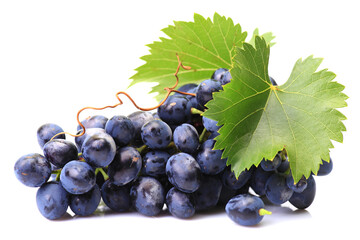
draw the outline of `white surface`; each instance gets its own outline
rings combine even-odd
[[[255,239],[310,239],[342,236],[348,239],[358,239],[358,222],[357,212],[359,192],[358,179],[359,163],[357,151],[359,147],[359,65],[359,17],[355,1],[265,1],[124,1],[12,1],[0,1],[0,59],[1,153],[2,171],[0,175],[1,199],[2,236],[8,236],[20,239],[34,236],[38,239],[59,239],[80,237],[84,239],[114,238],[183,239],[191,234],[201,238],[244,239],[251,236]],[[330,154],[334,161],[334,169],[331,175],[317,179],[317,195],[313,204],[304,212],[294,212],[288,204],[281,208],[271,208],[273,215],[265,217],[262,223],[255,227],[243,227],[235,224],[222,212],[216,211],[212,214],[202,214],[190,220],[180,220],[169,216],[145,217],[136,213],[122,214],[101,214],[91,217],[50,221],[42,217],[37,209],[35,199],[36,189],[24,187],[14,176],[13,165],[20,156],[32,152],[40,152],[36,137],[36,130],[42,123],[53,122],[72,132],[76,130],[76,112],[84,106],[98,107],[116,103],[115,92],[126,89],[135,68],[143,64],[139,57],[149,53],[145,45],[157,40],[162,35],[160,30],[176,20],[191,21],[194,11],[210,18],[215,11],[232,19],[251,34],[256,26],[261,32],[272,31],[276,36],[276,45],[271,49],[270,74],[280,83],[285,82],[296,60],[311,55],[325,58],[320,68],[328,68],[337,74],[336,80],[346,86],[345,93],[349,95],[348,107],[340,110],[348,117],[343,145],[336,143]],[[157,102],[146,94],[148,88],[144,87],[128,90],[141,106],[152,106]],[[102,112],[109,117],[115,114],[128,114],[136,109],[129,106]],[[95,113],[88,111],[81,116],[85,117]]]

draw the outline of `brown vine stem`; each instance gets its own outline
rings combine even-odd
[[[144,108],[137,105],[133,98],[127,93],[123,91],[120,91],[116,93],[116,97],[119,102],[119,103],[112,105],[107,106],[98,108],[92,107],[85,107],[79,110],[77,114],[77,121],[80,126],[83,130],[78,134],[72,134],[68,132],[61,132],[53,136],[51,139],[52,141],[57,135],[67,134],[73,137],[79,137],[85,134],[86,130],[84,125],[81,123],[80,118],[80,114],[85,110],[91,109],[92,110],[102,110],[108,108],[115,108],[123,104],[123,101],[121,100],[119,95],[125,95],[133,104],[136,108],[142,111],[150,111],[156,109],[162,105],[168,98],[172,92],[176,92],[181,94],[195,96],[195,94],[193,93],[188,93],[176,90],[175,89],[179,83],[179,79],[178,74],[181,67],[185,70],[189,70],[192,68],[189,66],[184,66],[181,61],[177,53],[176,55],[178,61],[178,65],[176,70],[174,74],[176,81],[173,87],[167,87],[163,89],[167,91],[167,92],[163,100],[157,105],[153,107],[148,108]]]

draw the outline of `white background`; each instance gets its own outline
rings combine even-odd
[[[359,147],[359,57],[359,16],[355,1],[208,1],[65,1],[8,0],[0,2],[0,43],[1,169],[1,235],[19,239],[33,237],[40,239],[74,239],[78,237],[85,239],[113,238],[180,239],[194,235],[198,238],[244,239],[251,236],[255,239],[311,239],[341,236],[347,239],[357,239],[359,194],[358,173],[360,169],[357,151]],[[347,128],[343,144],[336,143],[330,154],[334,161],[334,169],[331,175],[317,179],[317,195],[313,204],[304,212],[293,212],[294,208],[285,204],[283,208],[270,207],[274,214],[265,217],[262,223],[255,227],[243,227],[235,224],[221,211],[199,215],[190,220],[181,220],[165,215],[147,218],[136,213],[122,214],[100,214],[90,217],[50,221],[41,216],[37,209],[35,199],[36,189],[24,187],[14,176],[13,165],[20,156],[32,152],[40,152],[36,137],[36,130],[42,123],[55,122],[67,131],[74,132],[76,128],[76,112],[84,106],[99,107],[116,103],[115,92],[127,89],[135,68],[144,63],[138,58],[149,53],[145,45],[157,40],[162,34],[160,30],[176,20],[191,21],[195,12],[211,18],[215,11],[222,15],[230,17],[250,34],[257,26],[261,32],[273,31],[277,43],[271,50],[269,73],[280,83],[285,82],[296,60],[311,55],[324,58],[321,68],[327,68],[337,74],[336,80],[346,86],[345,93],[349,96],[348,107],[341,110],[349,119],[344,122]],[[141,106],[153,106],[157,102],[146,92],[150,89],[147,85],[127,90]],[[116,114],[126,115],[135,110],[129,103],[122,107],[101,113],[109,117]],[[95,113],[87,111],[82,118]]]

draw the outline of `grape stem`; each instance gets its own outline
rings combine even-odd
[[[96,168],[95,172],[95,176],[96,175],[100,172],[102,175],[105,181],[108,179],[109,179],[109,177],[106,172],[105,172],[103,168]]]
[[[272,212],[262,208],[261,209],[260,208],[258,212],[260,216],[269,215],[273,214],[272,213]]]
[[[144,108],[137,105],[131,96],[127,93],[123,91],[120,91],[116,93],[116,97],[119,102],[116,104],[98,108],[92,107],[85,107],[79,110],[77,114],[77,121],[82,130],[79,134],[72,134],[68,132],[61,132],[54,135],[50,140],[52,140],[59,135],[66,134],[67,134],[73,137],[79,137],[85,134],[86,130],[84,125],[81,123],[80,119],[80,115],[83,111],[88,109],[97,110],[102,110],[108,108],[115,108],[123,104],[123,102],[120,98],[120,95],[125,95],[133,104],[136,108],[142,111],[150,111],[156,109],[162,105],[168,98],[172,92],[176,92],[181,94],[194,96],[197,94],[184,92],[176,90],[175,89],[179,83],[179,79],[178,74],[181,67],[185,70],[189,70],[192,68],[189,66],[184,66],[180,60],[180,58],[176,52],[176,56],[178,61],[178,65],[176,70],[174,74],[176,81],[173,87],[167,87],[163,89],[167,92],[163,100],[157,105],[153,107],[148,108]]]

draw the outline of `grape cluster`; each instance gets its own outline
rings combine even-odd
[[[222,150],[214,150],[215,139],[221,126],[215,121],[194,113],[192,109],[206,111],[206,103],[212,99],[213,92],[222,90],[222,86],[231,81],[231,75],[227,69],[222,68],[215,71],[210,79],[205,80],[199,84],[187,84],[177,89],[182,92],[195,93],[195,95],[185,95],[178,93],[170,96],[154,113],[138,111],[126,116],[116,115],[109,119],[101,115],[92,116],[82,121],[85,131],[83,135],[75,138],[75,143],[65,139],[62,128],[55,124],[44,124],[37,130],[37,138],[43,154],[33,153],[20,157],[14,167],[16,177],[26,186],[37,187],[36,201],[40,214],[49,219],[57,219],[62,217],[70,207],[73,213],[80,216],[90,215],[97,209],[101,201],[114,212],[136,211],[147,216],[154,216],[163,211],[168,211],[171,215],[182,219],[191,217],[197,212],[205,211],[218,206],[223,206],[231,219],[242,225],[255,225],[269,212],[265,210],[263,201],[260,197],[267,198],[272,204],[281,204],[288,201],[296,207],[302,209],[309,207],[315,196],[315,182],[313,176],[301,180],[295,185],[289,170],[289,164],[285,152],[280,152],[271,160],[263,160],[260,165],[243,171],[237,178],[226,163],[227,159],[222,159]],[[326,175],[332,170],[332,163],[323,162],[317,175]],[[79,124],[78,135],[84,130]],[[272,84],[277,83],[271,78]]]

